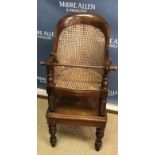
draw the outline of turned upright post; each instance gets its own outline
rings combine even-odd
[[[47,86],[48,100],[49,111],[51,112],[55,111],[55,106],[54,101],[55,103],[54,99],[55,101],[54,96],[53,86],[55,85],[54,82],[54,74],[53,76],[54,72],[53,65],[47,65],[47,82],[48,86]]]
[[[55,104],[54,89],[53,89],[55,85],[54,82],[54,68],[52,64],[55,58],[54,55],[51,55],[48,61],[46,62],[41,62],[42,65],[46,65],[47,71],[47,86],[48,102],[48,111],[50,112],[54,112],[55,110]],[[55,135],[57,131],[56,126],[56,124],[49,124],[48,122],[50,137],[50,142],[52,147],[55,147],[57,140]]]
[[[105,69],[104,68],[103,79],[101,88],[101,92],[99,102],[99,116],[107,117],[106,116],[106,105],[108,94],[108,71]],[[104,131],[106,126],[106,121],[102,128],[96,128],[96,136],[95,147],[96,151],[99,151],[102,145],[102,139],[104,135]]]

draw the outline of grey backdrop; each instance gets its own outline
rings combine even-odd
[[[60,18],[70,12],[94,12],[99,15],[105,18],[108,23],[109,23],[111,31],[111,33],[109,49],[110,56],[112,60],[112,64],[114,65],[118,65],[118,0],[63,0],[38,0],[37,7],[38,11],[37,12],[37,52],[38,52],[37,56],[38,62],[47,59],[47,58],[52,50],[52,49],[54,38],[53,38],[56,25]],[[117,105],[118,99],[118,73],[116,72],[110,72],[109,77],[109,93],[108,102],[112,103]],[[38,64],[37,71],[37,84],[38,88],[45,89],[46,87],[46,69],[42,67]]]

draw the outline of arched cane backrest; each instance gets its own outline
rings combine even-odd
[[[63,64],[74,65],[97,66],[103,66],[106,59],[108,55],[107,47],[109,40],[109,29],[107,24],[102,18],[92,14],[73,14],[64,17],[58,24],[56,36],[55,50],[58,62],[58,63]],[[62,67],[57,67],[55,72],[57,76],[65,70],[66,70],[59,81],[57,82],[59,87],[64,87],[72,89],[89,90],[95,90],[99,88],[102,80],[101,71],[97,71],[93,69],[76,68]],[[93,81],[98,83],[96,86],[92,85],[92,88],[90,85]],[[70,79],[67,83],[63,82],[68,80],[66,79]]]
[[[98,29],[97,28],[90,25],[82,24],[78,24],[76,25],[70,26],[64,29],[61,33],[59,37],[59,39],[57,53],[58,62],[60,63],[74,65],[82,65],[99,66],[103,65],[103,59],[104,55],[103,55],[105,47],[105,37],[103,33]]]

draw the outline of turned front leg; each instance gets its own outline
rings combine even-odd
[[[54,125],[49,125],[49,132],[51,137],[50,138],[50,142],[52,147],[55,147],[56,145],[57,140],[55,134],[56,136],[57,129],[56,128],[56,124],[52,124]]]
[[[104,132],[106,124],[105,125],[103,128],[96,128],[96,136],[95,147],[96,151],[99,151],[102,145],[102,139],[104,136]]]

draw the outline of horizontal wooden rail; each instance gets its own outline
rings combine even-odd
[[[71,67],[85,68],[90,68],[99,69],[103,69],[105,67],[101,66],[90,66],[78,65],[74,65],[64,64],[52,63],[53,65],[58,66]]]
[[[78,65],[74,65],[64,64],[52,63],[52,65],[57,66],[71,67],[84,68],[90,68],[99,69],[103,69],[106,67],[102,66],[90,66]],[[118,70],[117,66],[110,66],[110,70],[114,71]]]

